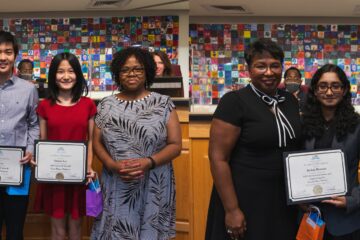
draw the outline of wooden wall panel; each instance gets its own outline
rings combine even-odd
[[[182,151],[180,156],[174,159],[173,163],[175,176],[176,186],[176,232],[177,230],[176,240],[190,240],[191,232],[191,221],[192,217],[191,204],[191,188],[189,187],[191,184],[191,171],[190,164],[189,141],[189,134],[188,117],[188,113],[184,112],[180,113],[177,109],[181,126],[182,136]]]
[[[204,239],[205,233],[207,215],[210,195],[212,187],[212,178],[210,170],[210,166],[208,156],[207,154],[208,150],[208,139],[191,139],[191,159],[193,187],[193,239]]]
[[[175,159],[173,163],[174,165],[175,176],[176,186],[176,211],[177,231],[178,229],[178,223],[181,222],[183,227],[181,229],[189,234],[190,225],[189,221],[191,216],[190,207],[191,203],[190,194],[190,161],[189,150],[183,150],[180,156]],[[186,228],[183,226],[187,226]]]

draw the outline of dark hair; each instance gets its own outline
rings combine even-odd
[[[63,52],[65,53],[60,53],[55,56],[52,60],[49,69],[48,78],[49,98],[53,104],[58,101],[59,89],[56,83],[56,76],[58,68],[60,64],[63,60],[67,60],[73,69],[76,76],[76,82],[72,90],[72,103],[77,102],[83,94],[87,95],[88,91],[88,88],[81,69],[81,66],[77,57],[73,54]]]
[[[11,43],[13,46],[14,53],[15,55],[15,59],[18,54],[19,50],[19,47],[15,38],[13,34],[9,32],[1,30],[0,31],[0,44],[7,43]]]
[[[161,51],[157,51],[153,53],[153,56],[157,56],[160,57],[160,58],[164,65],[164,70],[163,75],[166,76],[171,76],[172,74],[172,70],[171,63],[166,53],[165,53]]]
[[[33,64],[34,63],[30,60],[28,59],[24,59],[20,61],[17,67],[19,70],[20,70],[23,64],[27,63],[31,64],[32,68],[34,67]]]
[[[339,67],[335,65],[331,64],[327,64],[322,67],[316,71],[312,78],[303,115],[303,133],[306,138],[320,137],[324,132],[324,128],[325,120],[322,115],[321,106],[320,102],[316,99],[315,93],[318,82],[324,73],[331,72],[336,73],[342,84],[345,94],[342,99],[337,106],[334,118],[334,122],[336,130],[336,136],[339,140],[346,136],[347,133],[354,131],[359,119],[359,117],[354,108],[351,102],[350,83],[346,75],[343,70]]]
[[[245,51],[245,59],[248,66],[250,67],[254,57],[257,55],[261,55],[265,53],[269,53],[274,59],[280,60],[281,64],[283,64],[284,58],[284,53],[282,49],[274,42],[269,39],[267,39],[261,38],[250,44],[250,45]]]
[[[288,74],[288,72],[294,70],[292,71],[297,71],[297,72],[299,75],[301,79],[302,75],[299,69],[295,67],[291,67],[287,69],[284,74],[284,78],[286,78]]]
[[[154,61],[153,56],[146,50],[136,47],[130,47],[121,50],[114,54],[113,59],[111,65],[111,71],[113,76],[114,82],[119,86],[117,87],[121,88],[120,77],[120,70],[125,64],[128,59],[132,56],[134,56],[137,60],[144,68],[146,78],[145,81],[145,88],[149,88],[153,82],[153,81],[155,77],[156,69],[156,65]]]

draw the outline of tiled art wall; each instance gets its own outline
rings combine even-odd
[[[352,82],[352,93],[356,96],[358,82],[360,82],[360,25],[320,25],[282,24],[257,24],[190,24],[189,31],[190,31],[191,79],[190,87],[192,102],[196,104],[217,104],[222,95],[229,90],[243,87],[249,81],[245,66],[244,53],[245,47],[257,38],[270,38],[278,43],[283,49],[285,53],[284,69],[293,66],[297,67],[302,71],[303,78],[307,81],[311,79],[313,73],[321,66],[328,62],[336,64],[344,70]]]
[[[49,65],[53,56],[60,52],[70,52],[76,54],[81,61],[83,73],[88,81],[91,90],[96,91],[112,90],[114,87],[112,82],[112,78],[109,68],[113,53],[122,48],[136,44],[151,50],[159,50],[166,51],[172,62],[176,65],[178,52],[179,16],[153,16],[149,17],[143,16],[141,17],[122,17],[88,18],[20,19],[0,19],[0,29],[10,31],[14,33],[21,47],[20,53],[17,62],[26,57],[34,61],[34,72],[35,78],[46,78]]]

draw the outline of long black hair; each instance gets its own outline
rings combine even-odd
[[[74,86],[71,91],[72,97],[72,102],[74,103],[78,101],[82,95],[87,95],[88,89],[86,82],[81,69],[81,66],[77,57],[73,54],[64,52],[65,53],[60,53],[55,56],[52,60],[49,68],[48,79],[48,86],[49,94],[48,99],[50,99],[52,104],[58,101],[59,89],[56,83],[56,74],[60,63],[64,60],[68,61],[73,69],[76,76],[76,82]]]
[[[120,69],[124,66],[126,62],[130,57],[134,56],[136,59],[144,68],[146,78],[145,81],[145,88],[149,88],[153,82],[155,77],[156,71],[156,66],[155,62],[151,53],[146,50],[136,47],[130,47],[121,50],[114,54],[113,59],[111,65],[111,70],[113,77],[114,81],[120,89],[121,88],[120,77]]]
[[[359,120],[359,117],[351,103],[350,83],[346,75],[343,70],[339,67],[335,65],[331,64],[327,64],[322,67],[316,71],[312,78],[303,114],[303,133],[305,138],[314,138],[320,137],[324,132],[325,126],[325,120],[323,116],[320,103],[315,95],[317,84],[320,79],[324,73],[331,72],[335,73],[338,77],[342,84],[344,92],[343,99],[339,103],[336,109],[334,118],[333,120],[335,125],[336,133],[336,137],[340,140],[348,134],[348,133],[353,132]]]

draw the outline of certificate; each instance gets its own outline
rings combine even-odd
[[[39,140],[35,142],[35,160],[37,164],[35,171],[35,178],[38,182],[59,183],[84,183],[86,179],[87,163],[87,144],[83,142],[45,141]]]
[[[339,149],[333,149],[331,150],[323,150],[302,152],[284,153],[286,184],[287,198],[289,204],[296,204],[306,202],[315,202],[327,199],[332,196],[339,196],[347,194],[347,171],[344,153]]]
[[[23,173],[24,175],[23,165],[19,163],[21,159],[24,155],[25,149],[26,148],[22,147],[0,146],[0,185],[11,185],[18,186],[22,184],[23,180]]]

